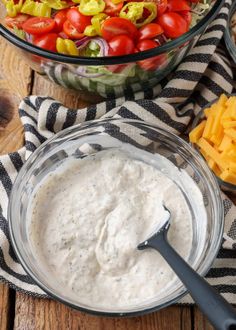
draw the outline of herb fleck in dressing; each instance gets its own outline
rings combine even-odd
[[[185,259],[190,253],[192,242],[192,217],[188,206],[182,193],[177,184],[156,168],[144,162],[130,158],[122,151],[102,151],[95,156],[91,156],[81,159],[67,160],[53,172],[49,174],[35,190],[30,213],[29,235],[34,253],[47,273],[54,279],[67,295],[76,296],[78,301],[93,306],[122,308],[129,305],[142,303],[157,296],[165,295],[169,285],[176,280],[176,276],[161,256],[154,250],[139,251],[136,246],[149,236],[165,216],[163,201],[172,214],[172,223],[168,235],[170,243]],[[203,202],[199,200],[199,205]]]

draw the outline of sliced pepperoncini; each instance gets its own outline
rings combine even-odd
[[[101,30],[102,22],[103,24],[104,20],[109,16],[103,13],[99,13],[101,14],[98,14],[92,17],[91,21],[92,25],[97,33],[97,35],[102,35]]]
[[[66,1],[56,0],[41,0],[41,2],[46,4],[51,8],[57,10],[63,9],[68,7],[68,3]]]
[[[106,14],[102,13],[99,14],[95,15],[94,15],[91,20],[91,25],[87,26],[84,31],[84,35],[92,37],[93,36],[100,36],[102,35],[101,30],[101,26],[104,21],[108,16]]]
[[[90,25],[86,27],[83,33],[86,37],[87,36],[91,37],[96,36],[98,35],[96,30],[95,29],[93,25]]]
[[[35,2],[32,0],[26,0],[22,6],[21,10],[19,11],[22,13],[28,14],[32,16],[43,17],[51,17],[51,8],[45,3]]]
[[[56,44],[56,48],[58,52],[63,54],[68,55],[78,56],[79,54],[79,52],[76,46],[75,42],[74,42],[71,40],[67,39],[57,38]]]
[[[79,10],[82,14],[88,16],[92,16],[101,13],[105,8],[106,3],[102,0],[80,0],[80,3]]]
[[[13,17],[14,17],[19,13],[20,13],[22,7],[23,1],[24,0],[20,0],[16,5],[14,2],[14,0],[8,0],[4,1],[4,2],[8,16]]]
[[[151,2],[130,2],[125,5],[120,12],[120,17],[124,18],[129,20],[139,28],[140,27],[149,23],[155,19],[157,15],[157,7],[155,3]],[[143,13],[144,15],[144,9],[147,9],[149,13],[150,13],[148,17],[144,18]]]

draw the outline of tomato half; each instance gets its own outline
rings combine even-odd
[[[155,0],[157,1],[153,1],[157,3],[157,16],[161,16],[165,11],[166,13],[167,7],[168,5],[167,0]]]
[[[162,16],[158,18],[158,22],[164,30],[164,34],[169,38],[174,39],[180,36],[188,31],[188,25],[186,21],[182,16],[177,13],[173,12],[167,12],[162,15]]]
[[[51,51],[56,52],[56,41],[58,37],[59,36],[55,33],[49,33],[44,35],[36,37],[33,42],[34,44],[35,45],[41,48]]]
[[[84,35],[84,34],[80,32],[73,26],[69,20],[66,20],[64,24],[63,25],[63,32],[71,39],[80,39],[85,36]]]
[[[22,28],[24,31],[30,34],[37,35],[48,33],[54,29],[56,23],[55,22],[52,18],[40,17],[32,17],[28,19],[23,23]]]
[[[70,8],[67,13],[67,18],[72,25],[74,26],[77,31],[82,33],[88,25],[91,25],[91,20],[92,16],[86,16],[80,13],[77,8]]]
[[[192,16],[190,11],[182,11],[177,13],[182,16],[186,21],[188,25],[188,27],[189,27],[192,20]]]
[[[157,47],[159,45],[153,40],[147,40],[149,39],[145,40],[139,41],[137,45],[136,44],[136,48],[140,51],[143,51]]]
[[[109,53],[107,53],[111,56],[118,56],[125,55],[129,54],[134,53],[135,47],[134,43],[132,39],[126,35],[118,35],[120,36],[116,36],[109,41]]]
[[[138,62],[139,66],[144,70],[151,71],[155,70],[159,67],[164,65],[166,63],[167,59],[167,55],[165,54],[161,54],[148,59],[143,60]],[[158,45],[155,41],[151,40],[142,40],[136,46],[139,51],[143,51],[148,50],[153,48],[158,47]]]
[[[63,29],[63,25],[64,23],[67,19],[67,13],[68,9],[63,9],[59,11],[58,11],[54,17],[54,20],[56,24],[55,29],[57,32],[61,32]]]
[[[115,37],[115,36],[122,35],[128,35],[130,38],[135,39],[137,35],[138,31],[135,25],[127,19],[118,17],[112,17],[107,19],[103,22],[101,30],[103,38],[108,41]]]
[[[23,24],[27,19],[28,21],[29,16],[25,14],[18,14],[17,16],[13,17],[6,16],[5,21],[7,26],[11,28],[17,27],[15,28],[21,29]]]
[[[155,23],[150,23],[144,26],[139,29],[138,39],[141,40],[148,39],[152,39],[161,34],[164,32],[162,28],[159,24]]]
[[[186,0],[177,0],[179,1],[173,0],[169,0],[168,3],[168,10],[172,12],[186,11],[190,11],[191,9],[191,8],[187,2]]]
[[[112,0],[105,0],[106,6],[104,12],[109,16],[116,16],[121,10],[123,6],[123,2],[117,3],[119,4],[114,4]]]

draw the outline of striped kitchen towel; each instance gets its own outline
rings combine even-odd
[[[203,106],[217,97],[222,93],[231,93],[234,89],[234,79],[233,75],[236,71],[229,59],[224,47],[219,44],[223,34],[231,1],[227,0],[216,18],[170,78],[164,80],[155,87],[135,94],[130,93],[128,99],[123,97],[111,100],[79,110],[69,109],[51,98],[36,96],[27,97],[20,103],[19,112],[24,127],[25,137],[25,146],[17,152],[0,157],[0,278],[13,288],[35,296],[46,297],[45,293],[35,285],[33,281],[25,272],[15,256],[10,243],[7,219],[7,208],[9,195],[14,181],[18,172],[25,161],[40,144],[57,132],[67,127],[87,121],[100,118],[115,117],[131,118],[146,121],[163,127],[176,134],[184,134],[193,118]],[[225,211],[225,226],[224,241],[219,254],[207,276],[208,281],[213,285],[232,303],[236,303],[236,208],[226,196],[222,194]],[[181,302],[193,302],[187,295]]]

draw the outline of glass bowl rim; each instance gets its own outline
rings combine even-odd
[[[231,32],[230,31],[230,27],[231,19],[233,14],[236,13],[236,1],[233,1],[232,4],[232,6],[229,12],[226,29],[225,28],[224,36],[225,44],[228,50],[228,51],[232,58],[235,63],[236,63],[236,45],[232,40]]]
[[[207,165],[197,151],[188,144],[188,143],[178,136],[159,126],[151,123],[133,119],[115,118],[107,118],[103,119],[100,119],[88,121],[71,126],[55,134],[39,146],[30,156],[23,165],[18,174],[13,185],[10,195],[7,214],[9,225],[10,240],[14,251],[23,268],[26,272],[41,289],[51,297],[69,307],[95,316],[112,317],[129,317],[140,316],[148,314],[169,306],[177,302],[189,292],[184,286],[178,296],[160,305],[155,306],[134,311],[120,312],[101,311],[93,309],[85,308],[67,301],[57,295],[46,287],[32,271],[25,261],[18,246],[14,235],[12,213],[14,189],[15,185],[21,180],[21,174],[25,172],[25,169],[29,163],[35,162],[37,158],[37,154],[48,144],[60,137],[61,135],[65,135],[69,133],[73,133],[73,131],[94,124],[113,121],[120,122],[138,123],[147,125],[151,128],[157,129],[159,133],[168,135],[173,138],[174,138],[188,150],[201,164],[201,165],[210,177],[215,186],[213,190],[215,197],[218,201],[217,205],[219,214],[219,229],[218,234],[213,243],[215,244],[214,252],[209,256],[207,266],[204,271],[200,272],[201,276],[205,276],[211,267],[220,249],[222,243],[224,227],[224,214],[223,203],[220,196],[220,189],[215,177]]]
[[[93,65],[98,66],[118,64],[122,64],[134,62],[153,57],[154,56],[163,54],[170,51],[191,40],[197,35],[201,33],[210,22],[212,22],[222,6],[225,0],[216,0],[212,7],[206,15],[194,26],[187,32],[181,36],[169,42],[153,49],[140,52],[128,55],[119,56],[101,57],[94,58],[88,57],[78,57],[66,55],[61,54],[45,50],[31,44],[26,41],[21,39],[1,24],[0,25],[0,34],[13,44],[18,47],[27,51],[35,55],[41,56],[45,58],[59,62],[72,64],[85,65]]]
[[[217,98],[212,101],[206,104],[199,112],[194,119],[190,129],[191,130],[195,128],[203,117],[204,111],[207,108],[214,104],[220,98]],[[236,192],[236,185],[228,182],[224,181],[215,175],[213,171],[209,168],[215,177],[219,184],[220,185],[225,186],[225,188]],[[201,153],[199,151],[195,143],[190,143],[191,145],[198,153],[203,159],[205,162],[206,163],[207,163],[205,159]],[[224,93],[227,97],[234,96],[236,96],[236,93]],[[236,5],[236,0],[235,3]]]

